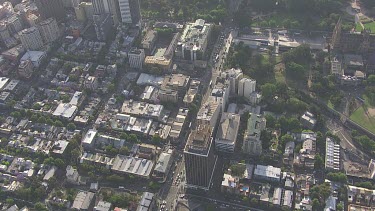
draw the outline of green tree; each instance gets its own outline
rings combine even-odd
[[[344,209],[343,205],[344,204],[341,203],[337,204],[336,209],[338,211],[343,211]]]
[[[56,120],[54,123],[55,126],[58,127],[63,127],[64,125],[60,120]]]
[[[318,154],[315,156],[314,169],[322,169],[324,166],[324,161],[322,157]]]
[[[7,198],[5,202],[6,202],[6,204],[10,205],[14,205],[14,200],[10,198]]]
[[[270,83],[267,83],[263,85],[262,84],[261,89],[262,95],[264,99],[268,100],[272,99],[275,95],[277,90],[276,91],[276,87],[275,85]]]
[[[128,135],[126,133],[122,132],[120,134],[120,139],[127,140],[128,139]]]
[[[231,170],[231,174],[237,176],[242,176],[244,173],[246,169],[246,165],[244,164],[235,164],[233,165],[232,165],[228,168]]]
[[[158,145],[162,143],[162,138],[158,135],[154,135],[152,138],[152,142],[156,145]]]
[[[138,138],[136,134],[132,134],[128,135],[128,140],[133,143],[134,143],[138,142]]]
[[[126,155],[128,155],[130,151],[128,147],[126,146],[124,146],[119,149],[119,154]]]
[[[75,124],[74,123],[70,123],[67,125],[67,129],[70,131],[74,131],[76,128]]]
[[[10,114],[13,118],[18,119],[21,117],[21,113],[17,111],[15,111]]]
[[[43,116],[42,116],[38,118],[37,122],[41,124],[45,124],[46,122],[46,118]]]

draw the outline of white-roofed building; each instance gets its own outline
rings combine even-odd
[[[270,166],[256,165],[255,169],[254,170],[254,179],[264,180],[272,182],[279,182],[281,179],[281,169],[276,167]]]
[[[4,77],[0,77],[0,90],[2,90],[8,82],[9,80],[9,78]]]
[[[97,132],[95,129],[92,129],[88,130],[88,131],[84,137],[82,141],[82,146],[85,148],[91,148],[94,144],[95,141],[94,140],[96,136]]]
[[[53,113],[53,116],[70,120],[74,119],[75,116],[78,110],[78,107],[74,105],[67,103],[60,103],[57,107]]]

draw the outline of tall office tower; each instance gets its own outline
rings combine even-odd
[[[42,37],[43,41],[46,43],[50,43],[54,41],[59,38],[60,34],[59,29],[57,22],[54,18],[49,18],[43,21],[38,24],[38,28]]]
[[[30,27],[32,28],[25,29],[21,31],[18,33],[22,44],[26,49],[31,50],[38,50],[43,47],[43,41],[39,31],[36,27]]]
[[[120,21],[120,11],[119,7],[118,0],[92,0],[94,12],[95,15],[103,14],[107,13],[111,14],[111,15],[114,25],[118,25]]]
[[[184,151],[184,155],[186,175],[186,184],[188,188],[198,189],[209,190],[213,174],[214,168],[216,164],[216,157],[213,152],[212,128],[208,125],[201,125],[195,130],[191,131],[186,144]]]
[[[35,2],[39,12],[43,18],[43,19],[47,19],[48,18],[53,17],[58,21],[60,21],[64,19],[65,17],[65,12],[63,4],[64,3],[60,0],[35,0]]]
[[[123,23],[133,24],[137,24],[139,23],[141,19],[140,8],[139,0],[118,0],[119,4],[120,11],[122,22]]]

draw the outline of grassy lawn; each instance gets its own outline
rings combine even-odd
[[[275,78],[277,82],[284,83],[286,82],[285,77],[283,73],[284,72],[278,71],[276,71],[275,74]]]
[[[350,119],[358,124],[374,133],[375,133],[375,116],[369,116],[366,114],[364,106],[361,106],[355,111],[351,114]],[[374,109],[371,105],[370,106],[366,97],[362,97],[365,99],[365,107]]]
[[[362,24],[357,23],[356,26],[355,30],[358,32],[361,32],[363,29],[361,25]]]
[[[332,104],[330,100],[328,100],[327,105],[329,108],[334,109],[334,105]]]
[[[375,33],[375,21],[372,21],[374,22],[364,24],[364,26],[367,30],[368,29],[373,33]]]

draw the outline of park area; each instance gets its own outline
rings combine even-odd
[[[364,101],[363,105],[358,108],[351,114],[350,119],[363,127],[374,133],[375,133],[375,107],[370,105],[368,102],[368,101],[367,97],[364,97]]]

